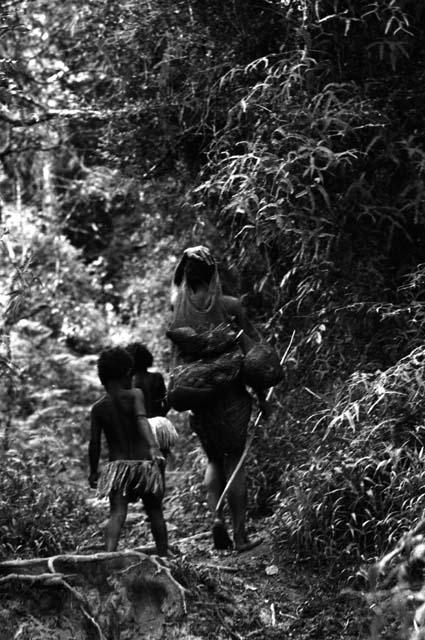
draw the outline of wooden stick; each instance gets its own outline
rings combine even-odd
[[[237,567],[225,565],[216,565],[203,562],[197,562],[199,563],[194,563],[195,566],[205,568],[213,569],[221,571],[236,573],[239,572],[240,569]]]
[[[193,540],[202,538],[207,537],[211,535],[210,531],[206,532],[202,532],[183,538],[171,541],[171,544],[181,544],[181,543]]]
[[[247,439],[244,449],[240,458],[220,497],[216,506],[214,516],[217,517],[218,513],[231,486],[237,474],[241,468],[244,462],[254,438],[257,427],[261,419],[263,412],[261,409],[255,421],[250,434]],[[295,334],[295,330],[294,329],[289,343],[280,361],[280,366],[282,366],[287,356],[292,345]],[[274,387],[271,387],[268,392],[266,398],[266,402],[268,402],[273,392]]]
[[[202,532],[183,538],[169,541],[169,546],[171,547],[193,540],[209,537],[211,534],[210,530],[207,532]],[[152,551],[156,552],[155,551],[156,547],[153,543],[152,545],[147,545],[136,547],[135,546],[134,551],[144,553],[148,553]]]

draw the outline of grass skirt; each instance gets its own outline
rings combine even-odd
[[[170,420],[165,417],[159,416],[148,419],[154,436],[159,449],[164,450],[168,450],[176,443],[178,436],[176,429]]]
[[[119,492],[124,496],[128,497],[129,501],[135,501],[148,494],[161,499],[164,493],[164,481],[162,472],[157,460],[119,460],[112,461],[105,465],[100,477],[97,490],[97,497],[102,498],[108,496],[112,492]]]

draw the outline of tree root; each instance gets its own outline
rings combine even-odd
[[[25,629],[41,624],[46,624],[46,636],[53,638],[76,638],[83,640],[106,640],[117,627],[126,632],[128,638],[161,638],[171,623],[178,624],[186,612],[185,590],[173,577],[168,567],[158,558],[131,551],[86,555],[60,555],[43,559],[9,561],[0,564],[0,591],[1,595],[0,620],[8,620],[9,637],[14,637],[24,621]],[[20,612],[18,617],[9,615],[11,610]]]

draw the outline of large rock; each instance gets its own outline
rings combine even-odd
[[[9,561],[0,563],[0,637],[9,640],[104,640],[140,640],[178,637],[180,625],[185,613],[184,589],[172,576],[168,568],[164,566],[159,558],[134,551],[87,555],[67,555],[38,559]]]

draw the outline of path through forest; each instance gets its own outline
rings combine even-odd
[[[179,432],[179,439],[167,466],[167,489],[164,503],[170,541],[174,554],[167,563],[175,579],[187,589],[187,613],[177,637],[189,640],[212,639],[281,638],[347,640],[367,637],[367,616],[359,616],[359,602],[352,603],[326,575],[327,568],[315,573],[308,567],[296,563],[293,552],[275,544],[273,536],[277,524],[266,518],[248,521],[248,533],[264,536],[264,542],[256,548],[242,554],[226,551],[218,552],[213,549],[209,528],[209,518],[203,485],[204,455],[194,434],[190,431],[185,414],[173,414],[172,418]],[[88,471],[87,447],[89,438],[89,408],[101,392],[96,376],[96,357],[62,353],[45,359],[45,365],[55,381],[49,392],[40,392],[40,409],[28,417],[19,427],[26,436],[29,447],[44,443],[46,461],[55,455],[54,480],[65,491],[75,491],[75,501],[83,516],[72,541],[57,541],[61,553],[93,554],[103,550],[102,529],[108,514],[108,500],[97,500],[87,481]],[[119,551],[139,549],[153,542],[143,509],[140,504],[130,505],[128,517],[119,545]],[[81,508],[81,495],[87,507]],[[29,558],[19,553],[11,556]]]
[[[188,613],[180,636],[189,639],[249,639],[296,638],[300,640],[323,638],[339,640],[363,637],[365,619],[356,619],[344,594],[337,595],[331,584],[324,584],[323,576],[297,564],[289,549],[285,554],[274,544],[267,518],[248,522],[248,532],[263,536],[263,543],[251,551],[240,554],[232,551],[217,551],[213,548],[211,536],[208,530],[210,520],[202,481],[205,459],[196,437],[190,430],[185,414],[173,414],[172,418],[179,431],[179,440],[168,463],[165,514],[174,555],[169,562],[173,575],[188,591]],[[131,505],[119,549],[130,549],[154,544],[141,503]],[[85,551],[102,549],[101,531],[108,509],[107,500],[98,501],[92,496],[87,499],[96,516],[96,521],[88,532],[83,547]]]

